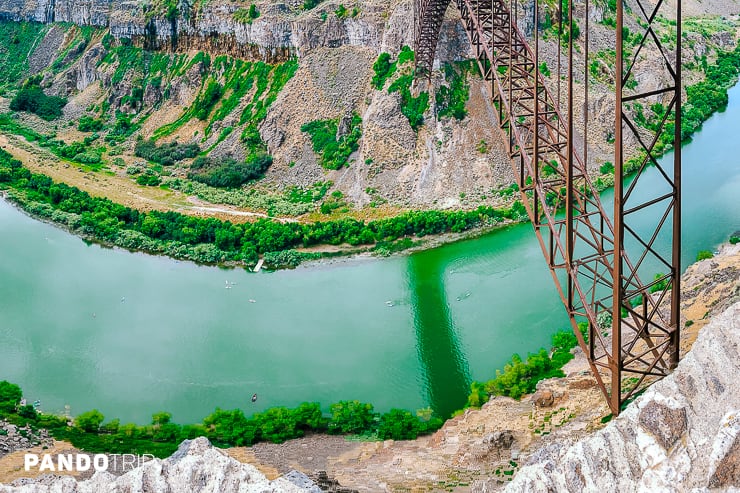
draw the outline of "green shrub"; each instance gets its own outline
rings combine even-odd
[[[451,64],[445,64],[443,68],[445,75],[445,80],[449,85],[442,85],[437,92],[435,99],[437,113],[440,118],[450,116],[458,120],[464,119],[467,114],[465,107],[466,102],[469,98],[469,86],[466,82],[467,71],[465,69],[465,65],[461,65],[458,70]]]
[[[142,174],[138,175],[136,179],[136,183],[143,186],[157,186],[161,184],[161,178],[152,170],[147,170]]]
[[[19,407],[17,412],[19,416],[28,419],[33,419],[36,417],[37,413],[36,409],[31,405],[25,405]]]
[[[362,133],[362,121],[359,115],[353,113],[350,123],[349,132],[338,139],[336,137],[338,129],[339,120],[318,120],[307,123],[301,126],[302,131],[309,134],[314,152],[319,155],[319,164],[326,169],[338,170],[348,164],[349,156],[359,148],[359,143]]]
[[[396,63],[391,63],[390,59],[391,57],[389,53],[382,52],[379,56],[375,63],[373,65],[374,75],[371,81],[372,85],[378,90],[382,90],[386,80],[393,75],[396,67]]]
[[[310,430],[315,431],[323,431],[327,430],[329,419],[323,416],[319,402],[308,403],[304,402],[295,409],[294,408],[293,413],[297,428],[306,431]]]
[[[84,164],[98,164],[102,162],[102,157],[100,153],[94,150],[88,150],[81,153],[76,154],[72,159],[73,161]]]
[[[370,432],[374,427],[376,415],[373,411],[373,405],[366,403],[362,403],[356,400],[351,401],[341,401],[330,406],[331,419],[328,425],[328,432],[336,434],[362,434]]]
[[[285,407],[275,407],[267,409],[264,413],[255,414],[253,418],[257,425],[259,430],[259,435],[261,439],[275,443],[281,443],[287,440],[303,436],[304,432],[298,425],[293,412]]]
[[[245,161],[240,162],[232,158],[213,159],[206,157],[200,157],[193,161],[187,178],[215,187],[224,188],[236,188],[247,182],[262,178],[272,163],[272,157],[264,152],[249,156]]]
[[[192,143],[188,144],[180,144],[175,141],[157,146],[154,140],[146,140],[140,139],[136,141],[135,151],[135,155],[164,166],[168,166],[172,165],[176,162],[188,158],[192,158],[198,155],[200,148],[197,144]]]
[[[321,3],[322,0],[304,0],[303,7],[304,10],[310,10],[314,8]]]
[[[12,412],[20,402],[22,395],[22,391],[20,387],[7,381],[0,381],[0,412]]]
[[[413,81],[413,74],[407,74],[396,79],[388,88],[388,93],[399,92],[401,99],[401,113],[406,116],[412,129],[416,131],[420,128],[424,121],[423,114],[429,109],[429,95],[427,91],[422,92],[416,97],[411,96],[410,88]]]
[[[707,250],[702,250],[697,253],[696,262],[700,261],[713,258],[714,256],[712,252]]]
[[[47,96],[39,86],[27,84],[20,89],[10,103],[10,109],[14,111],[24,111],[33,113],[48,121],[54,120],[62,115],[62,109],[67,103],[67,99],[56,96]]]
[[[411,440],[416,439],[420,432],[421,424],[418,418],[412,415],[409,411],[398,409],[392,409],[387,413],[381,415],[378,426],[377,434],[379,439],[386,440],[386,439],[399,440]]]
[[[600,173],[603,174],[610,174],[614,173],[614,166],[612,162],[606,161],[600,168]]]
[[[397,64],[400,66],[410,62],[413,62],[415,58],[415,54],[408,45],[403,45],[401,49],[397,58]]]
[[[253,421],[246,418],[241,410],[238,409],[227,411],[216,408],[215,412],[208,416],[203,420],[203,424],[206,431],[206,436],[217,445],[230,445],[243,446],[255,443],[258,431],[257,424]]]
[[[60,156],[82,164],[97,164],[101,163],[101,150],[92,148],[88,145],[82,142],[73,142],[69,144],[65,144],[60,141],[60,143],[54,150],[56,154]]]
[[[99,431],[100,427],[104,420],[104,416],[96,409],[80,414],[75,420],[75,425],[82,430],[89,433],[96,433]]]
[[[650,293],[654,293],[662,291],[671,287],[671,279],[672,278],[668,277],[657,283],[650,288]],[[654,277],[654,281],[664,277],[666,275],[662,273],[657,273]]]
[[[740,243],[740,236],[735,235],[731,235],[729,239],[730,244],[734,245],[738,243]]]
[[[78,130],[85,132],[98,132],[104,128],[104,124],[103,120],[94,118],[87,115],[83,115],[80,119],[78,125]]]
[[[286,268],[295,268],[306,260],[319,259],[321,254],[309,252],[301,252],[292,249],[290,250],[284,250],[264,253],[264,262],[266,267],[271,269]]]

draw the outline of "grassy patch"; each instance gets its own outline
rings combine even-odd
[[[47,429],[55,439],[70,441],[75,447],[88,452],[152,454],[161,458],[172,454],[182,440],[205,436],[218,447],[248,446],[260,442],[281,443],[289,439],[301,437],[308,433],[353,434],[382,440],[386,439],[405,440],[436,431],[444,422],[437,417],[420,418],[405,410],[393,409],[386,413],[377,413],[371,404],[355,401],[341,401],[330,405],[328,414],[323,412],[319,403],[303,403],[294,408],[273,407],[247,418],[241,409],[223,410],[217,408],[199,424],[179,425],[171,421],[172,415],[167,412],[154,413],[150,424],[142,426],[134,424],[121,424],[119,419],[105,421],[105,416],[96,409],[77,415],[72,426],[68,426],[66,417],[36,413],[32,406],[20,406],[22,392],[19,386],[0,380],[0,417],[19,426],[30,425],[34,430]]]
[[[0,74],[0,88],[14,85],[27,76],[28,60],[51,26],[38,23],[24,22],[13,22],[0,20],[0,66],[2,70]]]
[[[435,99],[435,104],[438,117],[453,117],[458,120],[464,119],[467,114],[465,105],[469,98],[469,86],[466,81],[468,73],[475,67],[475,62],[464,62],[455,64],[444,64],[443,69],[447,85],[442,85],[437,92]]]
[[[336,170],[348,165],[349,156],[359,148],[358,142],[362,134],[362,121],[359,115],[353,112],[347,133],[337,138],[339,120],[318,120],[301,125],[301,130],[310,136],[313,150],[319,157],[319,164],[326,169]]]
[[[234,20],[240,23],[245,24],[250,24],[261,15],[257,9],[255,4],[251,4],[248,9],[240,8],[235,11],[233,15]]]

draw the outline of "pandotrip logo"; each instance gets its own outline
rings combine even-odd
[[[155,458],[152,454],[97,454],[93,455],[83,454],[28,454],[24,455],[24,471],[53,472],[83,472],[91,470],[98,471],[128,472]]]

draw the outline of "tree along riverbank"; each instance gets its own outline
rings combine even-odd
[[[90,452],[152,454],[161,458],[171,455],[183,440],[203,436],[219,447],[249,446],[259,442],[279,443],[311,433],[363,436],[375,440],[409,440],[438,430],[444,423],[443,418],[433,415],[431,409],[418,410],[414,416],[410,411],[395,408],[386,413],[376,413],[372,404],[355,401],[341,401],[330,406],[328,415],[322,412],[320,403],[302,403],[297,408],[273,407],[247,418],[241,409],[227,410],[217,409],[199,424],[181,425],[172,422],[170,412],[153,413],[151,424],[143,426],[130,423],[122,425],[117,418],[105,423],[105,417],[97,410],[82,413],[72,420],[67,417],[38,413],[32,405],[20,405],[23,394],[20,386],[0,380],[0,418],[19,426],[30,425],[32,429],[46,429],[55,439],[68,441],[81,450]],[[569,331],[559,331],[553,337],[553,348],[549,351],[542,349],[537,354],[529,354],[525,372],[517,371],[515,386],[525,392],[531,392],[539,380],[565,375],[560,368],[574,357],[569,351],[577,344],[575,336]],[[523,392],[511,392],[511,385],[504,384],[507,394],[519,398]],[[513,375],[508,364],[503,373],[502,381]],[[511,359],[516,362],[519,357],[515,354]]]
[[[6,196],[31,215],[54,222],[75,233],[105,244],[209,264],[224,264],[238,266],[254,266],[262,255],[269,267],[292,267],[304,260],[317,258],[322,254],[315,252],[300,252],[295,249],[327,244],[331,245],[348,244],[354,247],[363,247],[384,254],[414,246],[412,238],[445,233],[458,233],[526,218],[524,207],[517,201],[511,207],[499,209],[483,206],[471,211],[411,211],[392,218],[366,222],[352,219],[310,223],[285,223],[264,219],[251,223],[237,224],[213,218],[199,218],[175,212],[148,211],[142,212],[115,203],[105,198],[94,197],[75,187],[56,182],[44,175],[30,172],[22,163],[4,150],[0,150],[0,188],[6,190]]]

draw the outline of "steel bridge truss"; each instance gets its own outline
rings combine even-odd
[[[587,172],[588,140],[589,20],[586,14],[583,49],[577,48],[571,27],[576,20],[572,1],[556,13],[558,22],[556,97],[552,95],[540,70],[539,36],[534,34],[531,48],[517,25],[518,4],[513,0],[455,0],[484,80],[490,84],[490,92],[513,165],[520,193],[559,293],[567,309],[573,329],[614,415],[618,414],[623,404],[651,380],[664,376],[677,364],[679,355],[679,295],[680,262],[680,79],[681,0],[669,6],[667,0],[651,5],[644,0],[617,1],[616,34],[614,165],[614,211],[609,215],[602,205],[597,190]],[[441,23],[450,0],[415,0],[415,42],[417,74],[431,74]],[[648,46],[661,57],[660,86],[641,93],[634,77],[635,64],[643,63]],[[627,8],[640,17],[641,33],[632,35],[630,45],[625,47],[624,13]],[[675,36],[666,44],[655,30],[658,16],[676,19]],[[647,107],[654,108],[654,119],[648,130],[638,123]],[[658,162],[656,153],[667,144],[673,147],[672,159]],[[654,220],[648,230],[632,219],[640,214]],[[573,114],[577,94],[585,101],[580,117]],[[645,178],[649,164],[657,168],[658,180]],[[583,67],[577,68],[573,50],[581,50]],[[672,240],[667,251],[656,239],[667,236]],[[534,1],[534,21],[540,18],[539,5]],[[563,74],[567,82],[564,99],[560,87]],[[579,323],[585,322],[587,330],[582,332]],[[540,31],[539,22],[535,21],[535,34]],[[656,264],[664,274],[655,275]],[[584,0],[586,13],[590,0]]]

